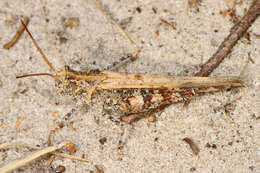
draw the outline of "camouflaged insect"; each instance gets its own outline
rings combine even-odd
[[[155,111],[164,109],[162,108],[173,103],[182,102],[190,99],[190,98],[198,93],[218,90],[222,88],[233,87],[239,87],[243,86],[243,81],[235,77],[192,77],[170,76],[165,76],[141,74],[133,74],[121,73],[105,70],[106,71],[93,70],[89,70],[85,72],[80,72],[72,70],[66,65],[63,70],[58,71],[54,68],[40,48],[28,30],[25,25],[26,30],[46,63],[55,74],[45,73],[32,74],[19,76],[17,78],[46,75],[51,77],[59,81],[60,93],[71,95],[77,98],[83,98],[86,103],[98,103],[103,105],[104,109],[109,109],[111,113],[120,117],[124,121],[130,123],[145,116],[150,114]]]

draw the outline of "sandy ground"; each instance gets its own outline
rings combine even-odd
[[[106,172],[234,172],[241,173],[260,172],[259,125],[260,101],[260,38],[260,19],[257,20],[249,30],[251,45],[244,38],[240,40],[229,57],[210,75],[215,76],[236,76],[249,52],[254,63],[249,60],[241,77],[246,82],[246,87],[237,90],[231,97],[232,103],[228,108],[228,115],[223,115],[223,107],[230,93],[226,92],[211,93],[194,98],[189,105],[184,107],[183,103],[172,105],[164,110],[154,123],[144,119],[130,125],[111,121],[107,116],[103,116],[102,108],[98,106],[79,106],[71,98],[58,96],[54,80],[47,77],[39,77],[16,79],[16,75],[51,71],[43,61],[33,45],[27,34],[23,34],[18,43],[8,51],[1,47],[11,39],[20,24],[18,20],[25,16],[30,18],[29,28],[46,54],[57,69],[61,69],[65,64],[75,69],[82,70],[92,68],[103,69],[130,53],[134,54],[138,49],[142,50],[137,60],[120,66],[114,70],[123,72],[168,75],[179,75],[192,76],[199,70],[199,66],[207,60],[216,50],[218,46],[228,34],[233,24],[228,16],[224,17],[219,12],[228,9],[224,0],[217,1],[205,0],[196,8],[190,8],[186,0],[164,1],[153,0],[149,1],[127,0],[115,1],[103,0],[102,3],[117,21],[123,25],[126,31],[135,44],[131,46],[117,29],[94,4],[92,0],[80,0],[76,1],[64,0],[49,1],[45,0],[0,0],[0,7],[0,57],[0,143],[9,142],[20,142],[46,148],[49,131],[64,123],[64,128],[57,131],[52,137],[52,146],[67,140],[71,141],[77,148],[75,155],[89,159],[92,163],[85,163],[56,157],[52,163],[52,168],[45,166],[46,156],[15,172],[50,172],[60,165],[64,166],[67,172],[86,172],[97,171],[94,165],[98,165]],[[0,152],[0,165],[2,166],[17,158],[21,158],[32,152],[27,149],[18,147],[11,147]],[[199,155],[195,156],[188,145],[182,139],[186,137],[191,138],[200,149]],[[65,27],[64,20],[72,17],[79,18],[79,26],[71,27]],[[243,16],[244,10],[248,8],[250,2],[243,0],[242,6],[236,6],[237,14]],[[161,22],[160,18],[168,21],[175,26],[176,30]],[[20,124],[16,127],[18,119],[23,119]]]

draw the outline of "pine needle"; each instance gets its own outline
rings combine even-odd
[[[113,18],[106,10],[98,1],[99,0],[93,0],[93,1],[98,8],[105,14],[118,29],[122,35],[126,38],[129,43],[129,44],[133,44],[133,42],[127,34],[122,28]]]

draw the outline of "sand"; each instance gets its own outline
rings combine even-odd
[[[54,133],[51,139],[52,145],[57,145],[62,142],[68,140],[74,144],[77,150],[74,155],[89,159],[92,163],[87,163],[56,157],[52,163],[52,168],[45,166],[46,156],[20,169],[20,172],[45,172],[53,170],[60,165],[64,166],[67,172],[86,172],[97,171],[94,165],[98,165],[106,172],[235,172],[239,173],[252,172],[260,172],[259,122],[260,106],[260,41],[259,37],[260,31],[260,20],[258,19],[249,30],[250,38],[250,43],[244,38],[239,41],[231,53],[216,70],[212,72],[211,76],[236,76],[239,72],[242,65],[250,54],[253,62],[249,60],[241,77],[247,83],[244,88],[236,89],[231,98],[231,104],[228,108],[228,112],[225,116],[223,109],[230,93],[226,91],[206,94],[196,97],[186,106],[182,103],[169,106],[157,117],[156,122],[149,122],[146,118],[132,124],[113,122],[102,110],[101,106],[94,105],[90,106],[76,104],[70,97],[58,96],[54,79],[46,77],[36,77],[20,79],[16,79],[17,75],[51,71],[42,59],[26,33],[24,33],[18,43],[8,50],[0,48],[0,143],[11,142],[20,142],[41,147],[47,147],[47,139],[50,131],[63,123],[64,127]],[[170,1],[147,1],[127,0],[115,1],[103,0],[102,3],[114,18],[124,27],[126,32],[135,43],[131,45],[109,20],[94,4],[92,0],[80,0],[76,1],[64,0],[50,1],[42,0],[32,1],[0,0],[0,45],[7,43],[15,33],[20,24],[19,19],[26,16],[30,18],[29,29],[49,59],[57,69],[62,69],[65,64],[76,70],[97,69],[103,69],[130,53],[134,55],[137,50],[141,49],[139,57],[136,61],[119,65],[115,70],[120,72],[192,76],[199,70],[201,65],[216,51],[218,46],[228,34],[230,29],[233,25],[229,16],[224,17],[219,12],[227,10],[226,0],[216,1],[205,0],[197,7],[190,8],[187,2],[182,0]],[[32,151],[19,147],[11,147],[0,152],[0,166],[27,155]],[[182,140],[186,137],[192,139],[201,151],[197,156],[193,154],[188,144]],[[244,0],[242,5],[236,7],[238,15],[243,16],[244,9],[248,9],[250,2]],[[79,19],[79,26],[65,26],[66,20],[73,17]],[[176,29],[162,22],[161,18],[172,24]],[[18,120],[22,119],[19,125]]]

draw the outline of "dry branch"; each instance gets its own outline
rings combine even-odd
[[[217,51],[213,55],[201,68],[201,70],[195,75],[198,76],[208,76],[214,69],[218,67],[218,66],[223,60],[231,51],[234,46],[241,37],[245,34],[248,29],[257,18],[259,16],[260,12],[260,0],[255,0],[249,9],[246,15],[236,24],[231,28],[230,33],[225,39],[219,47]]]

